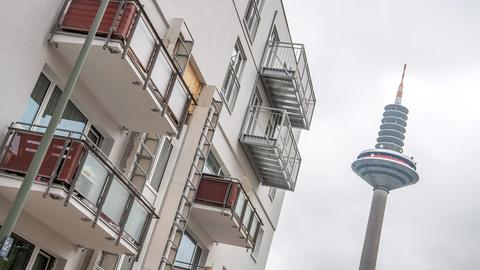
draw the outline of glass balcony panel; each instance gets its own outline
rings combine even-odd
[[[249,229],[249,235],[253,238],[255,238],[256,233],[259,222],[259,221],[255,215],[252,221],[252,223]]]
[[[119,181],[117,178],[114,178],[107,195],[102,211],[107,217],[113,221],[118,225],[120,222],[122,215],[127,203],[130,193]]]
[[[235,214],[239,217],[241,217],[245,203],[246,203],[246,198],[244,194],[240,194],[238,197],[238,199],[235,208]]]
[[[242,222],[243,226],[248,230],[248,226],[250,222],[251,216],[252,218],[253,211],[250,205],[248,204],[246,208],[245,213],[243,217]]]
[[[82,168],[78,179],[76,185],[75,189],[92,204],[97,204],[98,200],[100,196],[108,175],[108,171],[102,164],[92,153],[88,153],[88,155]]]
[[[173,88],[168,104],[170,108],[177,120],[181,120],[184,110],[185,112],[185,107],[188,97],[187,91],[186,91],[181,82],[177,79]]]
[[[130,46],[131,49],[142,66],[146,71],[149,61],[155,47],[156,41],[153,35],[150,31],[144,19],[142,17],[139,21],[132,38]]]
[[[136,242],[140,241],[144,230],[145,222],[147,221],[148,213],[148,212],[136,199],[133,203],[127,222],[125,226],[125,232],[129,234]]]
[[[162,96],[163,97],[165,97],[171,77],[173,73],[173,70],[166,60],[163,50],[162,50],[158,56],[154,65],[154,67],[151,74],[151,79],[155,86]]]

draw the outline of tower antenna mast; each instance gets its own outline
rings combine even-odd
[[[397,93],[395,101],[395,104],[401,104],[403,92],[403,81],[405,76],[405,72],[406,70],[407,64],[404,64],[402,76],[400,84],[398,87]]]

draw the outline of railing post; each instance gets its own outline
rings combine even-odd
[[[126,56],[131,43],[133,37],[137,26],[141,16],[141,12],[140,9],[137,9],[134,21],[132,25],[132,27],[130,31],[127,39],[126,42],[123,53],[122,53],[121,57],[123,60]]]
[[[109,172],[107,176],[107,178],[103,191],[102,191],[99,199],[97,202],[97,207],[94,219],[92,222],[92,228],[95,228],[97,222],[102,212],[102,209],[108,195],[108,193],[109,191],[114,178],[114,173],[110,172]]]
[[[84,64],[86,60],[93,41],[109,2],[109,0],[102,0],[100,6],[92,23],[91,28],[80,51],[65,88],[58,102],[46,131],[35,154],[20,188],[14,200],[0,232],[0,240],[2,244],[8,236],[9,237],[15,226],[25,203],[28,197],[29,192],[40,169],[43,160],[47,152],[54,135],[56,129],[61,119]]]

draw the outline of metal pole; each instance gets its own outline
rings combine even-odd
[[[41,166],[43,160],[47,152],[56,130],[75,86],[83,66],[85,62],[92,43],[109,2],[109,0],[102,0],[85,41],[78,56],[65,88],[53,113],[52,117],[44,134],[19,190],[11,207],[4,223],[0,231],[0,235],[1,245],[10,236],[26,201],[30,190]]]
[[[380,238],[386,204],[387,199],[388,191],[383,189],[375,188],[374,191],[366,233],[360,263],[359,270],[375,270],[379,246]]]

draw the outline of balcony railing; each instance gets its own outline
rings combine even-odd
[[[116,241],[117,245],[122,238],[130,243],[139,251],[152,218],[158,218],[153,207],[99,148],[92,143],[87,136],[81,133],[58,129],[54,138],[43,161],[39,172],[36,181],[48,185],[44,198],[53,187],[65,189],[67,195],[65,201],[65,207],[70,200],[74,199],[82,203],[94,216],[92,223],[96,225],[99,219],[113,229],[117,235]],[[9,128],[2,145],[0,169],[6,173],[24,176],[27,171],[42,137],[42,133],[37,131],[46,128],[44,127],[20,123],[13,123]]]
[[[196,194],[195,203],[211,206],[220,209],[220,212],[224,214],[217,217],[220,218],[231,218],[235,224],[238,224],[238,230],[247,243],[246,247],[254,247],[259,228],[262,226],[262,222],[259,216],[242,186],[238,180],[230,177],[203,174]],[[219,243],[222,239],[218,239],[216,235],[211,235],[212,239],[216,239]],[[226,245],[232,243],[225,241]],[[236,235],[231,236],[236,239]],[[215,234],[214,230],[211,234]]]
[[[120,53],[122,59],[128,58],[134,67],[135,73],[141,77],[141,81],[133,82],[141,85],[152,92],[157,102],[160,106],[162,115],[166,112],[180,130],[185,122],[189,106],[192,101],[192,96],[186,84],[181,75],[180,62],[185,61],[172,58],[162,42],[162,39],[139,0],[121,1],[111,0],[96,36],[96,40],[103,43],[103,48],[108,50],[112,53]],[[96,0],[66,0],[55,24],[52,33],[51,42],[58,46],[54,38],[55,34],[60,34],[83,37],[88,34],[92,21],[101,2]],[[109,69],[101,72],[112,73],[113,67]],[[122,74],[116,74],[117,77]]]
[[[270,41],[266,45],[265,51],[263,57],[261,73],[275,107],[287,110],[293,127],[309,129],[316,101],[304,47],[303,44],[290,43],[274,41]]]
[[[241,133],[240,140],[246,151],[251,163],[260,179],[264,185],[290,190],[294,190],[301,162],[301,158],[289,119],[288,114],[285,110],[263,107],[251,106],[246,115]]]

